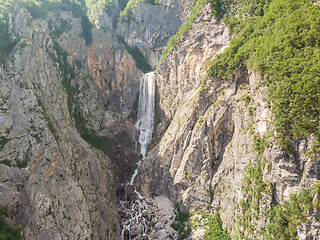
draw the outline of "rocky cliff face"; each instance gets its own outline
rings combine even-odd
[[[313,141],[312,137],[294,142],[295,153],[291,154],[281,150],[274,139],[273,119],[267,100],[267,87],[263,85],[263,78],[257,74],[244,68],[239,70],[234,78],[224,81],[206,76],[206,62],[228,45],[230,37],[224,24],[215,20],[212,16],[209,4],[205,4],[202,12],[190,29],[181,39],[178,47],[171,52],[168,57],[160,66],[157,77],[158,93],[158,124],[155,130],[156,134],[153,145],[141,168],[138,182],[140,190],[146,194],[165,195],[185,209],[193,211],[211,209],[212,212],[219,211],[224,224],[233,237],[240,232],[252,237],[261,237],[260,232],[266,225],[268,221],[266,214],[270,209],[272,203],[281,203],[285,200],[289,200],[289,194],[299,192],[302,186],[310,186],[318,181],[320,176],[319,159],[313,159],[307,154],[311,147]],[[246,228],[241,225],[238,229],[236,224],[246,210],[241,204],[242,200],[249,201],[250,191],[254,191],[257,179],[250,175],[250,167],[257,170],[264,187],[260,196],[255,203],[261,213],[247,222],[250,227]],[[320,233],[317,218],[319,211],[310,212],[298,232],[299,239],[317,239]],[[251,226],[253,233],[248,232]],[[192,238],[200,238],[195,234]],[[317,201],[317,195],[313,201]]]
[[[50,13],[49,19],[32,19],[29,13],[19,7],[15,7],[13,21],[15,30],[24,41],[20,41],[1,68],[1,156],[1,192],[0,203],[7,208],[14,222],[24,226],[23,235],[25,239],[118,239],[119,230],[114,198],[115,192],[115,181],[111,163],[108,157],[92,147],[80,137],[68,108],[70,97],[65,89],[66,73],[61,70],[64,66],[56,60],[60,57],[54,41],[58,41],[62,47],[63,51],[69,51],[68,62],[71,66],[76,60],[81,62],[90,51],[81,35],[80,19],[74,17],[69,12]],[[76,68],[72,74],[76,74],[69,85],[75,85],[82,90],[82,101],[86,103],[86,117],[95,119],[91,123],[93,129],[99,129],[104,120],[104,113],[103,104],[93,82],[88,81],[88,77],[84,75],[85,69]],[[57,39],[52,34],[54,27],[50,28],[51,21],[58,25],[60,21],[68,21],[68,29]]]
[[[163,50],[167,43],[169,38],[178,31],[181,25],[186,22],[191,14],[191,11],[195,1],[185,0],[182,1],[178,0],[161,0],[158,4],[140,3],[136,10],[131,13],[133,15],[126,15],[120,18],[117,27],[117,34],[123,36],[130,46],[138,46],[149,61],[152,68],[156,66],[161,56]]]

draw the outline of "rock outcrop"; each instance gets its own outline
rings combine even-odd
[[[191,13],[192,8],[194,4],[194,1],[188,0],[162,0],[154,4],[146,3],[140,3],[135,10],[128,15],[120,17],[117,27],[116,33],[124,37],[130,46],[137,46],[144,54],[148,60],[152,68],[156,66],[161,56],[163,50],[167,43],[169,38],[177,32],[182,24],[187,21]]]

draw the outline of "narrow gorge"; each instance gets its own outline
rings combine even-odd
[[[316,0],[23,0],[0,0],[0,239],[53,240],[74,239],[168,240],[261,239],[320,239],[320,2]]]
[[[144,75],[142,80],[140,84],[139,101],[138,110],[138,118],[135,126],[139,131],[139,141],[140,151],[139,151],[142,156],[141,160],[137,163],[137,167],[131,177],[130,182],[132,192],[135,196],[136,199],[129,208],[123,210],[124,214],[129,214],[129,220],[125,221],[122,228],[121,239],[129,239],[132,234],[130,232],[134,224],[136,224],[141,227],[142,236],[139,236],[139,238],[149,238],[147,234],[148,222],[147,218],[150,213],[148,213],[148,201],[137,191],[133,185],[136,177],[139,171],[140,166],[145,157],[148,146],[152,138],[152,134],[154,125],[155,95],[155,77],[153,71]],[[125,201],[124,204],[128,204]]]

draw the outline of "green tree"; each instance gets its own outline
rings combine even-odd
[[[220,216],[218,212],[217,212],[213,215],[206,214],[206,216],[208,219],[205,226],[206,230],[206,231],[203,237],[204,240],[231,240],[231,238],[229,234],[222,228],[222,221]]]
[[[22,238],[21,234],[20,233],[20,228],[14,227],[9,224],[8,223],[5,219],[6,215],[5,211],[1,206],[0,208],[0,240],[21,240]]]

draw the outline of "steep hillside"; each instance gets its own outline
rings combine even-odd
[[[318,143],[319,97],[318,93],[319,83],[319,36],[315,31],[319,25],[320,10],[318,4],[307,1],[261,1],[257,6],[242,0],[240,5],[232,5],[233,1],[197,1],[204,5],[199,15],[175,36],[170,39],[166,54],[157,70],[158,100],[158,124],[155,130],[154,142],[141,168],[138,182],[141,191],[148,195],[164,195],[180,205],[180,208],[191,213],[190,218],[193,228],[193,238],[215,239],[214,227],[218,219],[203,213],[205,211],[212,214],[218,212],[224,227],[233,238],[248,239],[315,239],[319,238],[319,182],[320,176]],[[300,29],[297,35],[291,28]],[[283,41],[272,39],[282,37]],[[305,10],[311,13],[304,15]],[[285,26],[284,18],[288,19]],[[222,17],[224,21],[216,20]]]

